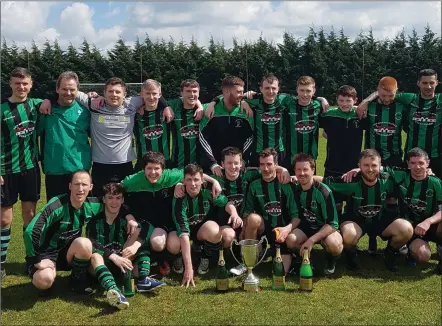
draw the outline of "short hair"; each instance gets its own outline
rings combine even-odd
[[[436,71],[432,69],[424,69],[422,70],[418,73],[418,80],[422,79],[421,78],[421,77],[426,76],[435,76],[437,80],[438,76],[438,75]]]
[[[75,72],[71,71],[67,71],[60,74],[57,80],[56,85],[57,88],[60,88],[61,82],[66,79],[66,80],[73,79],[76,81],[77,87],[79,86],[79,78],[77,74]]]
[[[380,88],[389,91],[396,91],[398,88],[397,80],[394,78],[390,76],[385,76],[380,79],[378,86]]]
[[[195,80],[191,79],[186,79],[181,82],[180,89],[182,92],[185,87],[197,88],[201,88],[200,87],[199,83]]]
[[[408,161],[413,157],[422,157],[426,160],[428,161],[429,159],[428,153],[424,150],[418,147],[413,147],[406,155],[406,160]]]
[[[198,172],[203,178],[203,170],[199,165],[191,163],[191,164],[186,165],[184,169],[184,175],[192,175],[192,176],[197,174]]]
[[[301,76],[297,81],[297,87],[299,87],[301,85],[315,85],[315,81],[312,77],[308,76]]]
[[[90,172],[86,170],[79,170],[77,171],[76,171],[71,174],[70,182],[71,184],[73,180],[76,175],[81,173],[86,174],[89,176],[89,177],[92,184],[92,178]]]
[[[148,80],[144,81],[141,88],[143,89],[141,90],[146,90],[151,88],[154,87],[159,88],[160,92],[161,90],[161,83],[153,79],[146,79]]]
[[[353,98],[355,100],[357,97],[357,92],[355,88],[351,86],[347,85],[343,85],[338,89],[336,93],[336,97],[340,96],[349,97]]]
[[[125,192],[124,186],[120,183],[107,183],[109,184],[105,184],[102,188],[103,192],[103,197],[109,194],[110,195],[118,195],[120,194],[124,196]]]
[[[224,161],[226,156],[231,156],[240,155],[241,159],[242,157],[242,152],[239,148],[230,146],[225,148],[224,148],[221,153],[221,161]]]
[[[127,87],[123,80],[121,78],[115,77],[110,77],[106,82],[104,86],[104,92],[106,92],[107,87],[110,86],[117,85],[121,85],[124,89],[126,92]]]
[[[359,161],[363,159],[364,158],[379,158],[377,159],[381,160],[381,157],[379,153],[376,149],[366,149],[362,151],[359,156]]]
[[[238,77],[234,76],[226,76],[222,81],[221,88],[223,89],[228,88],[232,88],[237,85],[240,86],[244,87],[245,84],[243,80]]]
[[[159,152],[149,151],[142,156],[143,170],[148,164],[149,163],[156,164],[160,164],[162,169],[164,170],[165,168],[165,159],[163,154]]]
[[[266,81],[270,84],[276,81],[276,83],[277,81],[279,86],[279,80],[275,75],[271,74],[264,76],[261,81],[261,86],[263,86],[263,83]]]
[[[308,162],[312,170],[315,170],[316,164],[314,159],[311,155],[304,153],[299,153],[295,155],[293,161],[293,167],[297,166],[296,165],[296,163],[301,163]]]
[[[278,162],[278,156],[276,150],[273,148],[266,148],[259,152],[259,158],[265,158],[271,156],[273,156],[273,160],[276,165]]]
[[[20,79],[26,78],[30,78],[32,79],[30,72],[26,69],[21,67],[15,67],[10,74],[10,79],[14,78],[22,78]]]

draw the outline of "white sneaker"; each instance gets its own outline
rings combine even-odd
[[[230,269],[230,273],[236,276],[239,276],[247,272],[247,267],[245,265],[241,264],[235,267]]]

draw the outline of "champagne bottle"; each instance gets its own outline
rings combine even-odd
[[[302,263],[300,269],[300,280],[299,289],[303,291],[312,291],[312,279],[313,275],[312,268],[310,263],[308,249],[304,248],[303,257]]]
[[[216,290],[220,292],[224,292],[228,291],[229,287],[229,274],[225,265],[225,262],[223,253],[223,249],[221,248],[219,252],[219,256],[216,274]]]
[[[272,270],[273,274],[272,287],[273,290],[285,290],[286,288],[285,277],[285,273],[284,266],[282,261],[280,249],[280,245],[279,244],[275,244],[276,250],[276,254],[273,260],[273,265]]]
[[[122,291],[125,296],[129,297],[135,295],[135,288],[134,279],[131,271],[129,270],[127,270],[123,275],[123,284]]]

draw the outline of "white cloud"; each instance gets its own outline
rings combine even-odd
[[[441,3],[436,1],[424,2],[349,2],[291,1],[283,2],[260,1],[255,2],[241,1],[230,2],[210,1],[204,2],[147,2],[125,3],[125,11],[121,10],[123,3],[109,2],[107,11],[98,13],[90,3],[74,3],[70,5],[58,4],[65,6],[60,15],[59,19],[54,25],[48,26],[47,21],[49,12],[55,3],[35,2],[1,2],[1,20],[2,34],[8,41],[14,40],[21,45],[29,45],[33,37],[39,45],[47,38],[51,40],[58,38],[61,46],[66,46],[69,41],[76,45],[80,44],[84,38],[104,50],[112,48],[120,35],[129,43],[134,42],[137,35],[143,40],[146,33],[153,39],[159,38],[189,41],[193,36],[200,45],[207,46],[211,35],[218,41],[224,41],[226,46],[231,47],[233,36],[240,40],[256,40],[261,34],[268,40],[277,42],[281,40],[282,34],[286,30],[298,37],[306,37],[310,26],[317,28],[323,26],[327,33],[333,24],[336,31],[343,27],[346,35],[353,39],[361,30],[367,32],[371,27],[376,38],[393,38],[404,26],[409,34],[414,26],[420,34],[428,22],[432,30],[440,36],[441,16]],[[119,22],[110,28],[96,28],[98,21],[111,18]],[[18,25],[16,17],[21,17]],[[117,20],[122,16],[123,20]]]

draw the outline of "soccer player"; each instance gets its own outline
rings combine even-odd
[[[313,177],[315,169],[315,161],[311,155],[303,153],[299,153],[295,155],[293,163],[295,175],[298,181],[298,184],[292,184],[292,188],[297,206],[299,210],[299,214],[293,223],[293,230],[287,237],[287,247],[292,249],[299,248],[301,257],[305,248],[310,254],[313,245],[319,242],[327,253],[327,263],[323,274],[330,275],[334,273],[336,262],[340,255],[343,249],[342,238],[338,231],[339,223],[333,194],[327,185],[317,181]]]
[[[181,98],[169,101],[169,103],[174,113],[174,119],[171,126],[172,138],[172,151],[171,155],[172,167],[179,168],[183,168],[190,163],[200,163],[202,153],[199,138],[199,120],[201,119],[203,111],[198,107],[199,99],[200,86],[197,81],[190,79],[182,80],[181,87]]]
[[[388,242],[384,256],[387,269],[394,272],[398,270],[395,262],[399,253],[399,249],[409,241],[412,235],[412,227],[410,223],[404,219],[398,217],[397,215],[385,214],[387,199],[394,190],[395,184],[390,178],[388,174],[380,173],[381,161],[380,153],[373,149],[366,149],[360,153],[358,166],[359,166],[361,176],[347,184],[341,177],[327,177],[323,181],[334,193],[338,193],[347,196],[348,200],[345,212],[342,216],[340,227],[347,259],[347,268],[350,270],[358,270],[360,267],[357,258],[357,252],[356,247],[360,238],[366,233],[375,240],[377,236]]]
[[[90,113],[76,99],[78,91],[79,81],[78,75],[71,71],[66,71],[59,75],[56,84],[56,91],[58,94],[58,100],[52,106],[50,115],[41,116],[41,123],[39,123],[40,139],[42,158],[42,169],[45,174],[46,196],[48,201],[52,198],[58,195],[68,193],[72,173],[79,170],[90,170],[91,166],[91,154],[89,141],[90,121]]]
[[[87,171],[78,171],[73,174],[69,186],[70,194],[65,194],[52,198],[32,220],[25,230],[24,236],[28,271],[34,286],[41,290],[50,289],[55,279],[57,270],[72,270],[70,281],[71,288],[78,293],[89,294],[93,291],[87,283],[87,271],[92,253],[92,244],[90,240],[81,236],[82,228],[92,217],[102,211],[103,206],[97,198],[87,197],[92,188],[91,177]]]
[[[215,222],[209,212],[212,206],[225,207],[225,211],[229,214],[234,228],[242,226],[242,219],[239,217],[234,205],[223,195],[219,195],[214,200],[209,190],[202,188],[203,180],[203,171],[200,166],[193,164],[188,164],[184,170],[184,183],[186,191],[186,195],[181,198],[174,198],[172,207],[173,213],[173,217],[176,227],[176,231],[173,236],[174,242],[170,252],[176,255],[181,251],[184,268],[184,272],[182,285],[186,284],[186,288],[190,284],[195,286],[193,278],[194,273],[192,265],[190,239],[195,242],[204,242],[202,253],[197,272],[201,275],[206,274],[209,270],[209,258],[215,255],[221,245],[221,231],[218,224]],[[176,259],[181,261],[181,256]]]
[[[183,169],[166,169],[166,163],[163,153],[149,151],[143,155],[142,160],[141,171],[125,178],[122,182],[126,192],[126,198],[128,205],[134,213],[137,219],[145,220],[152,224],[155,228],[152,233],[150,240],[150,247],[154,254],[163,252],[166,247],[170,253],[170,248],[173,244],[173,238],[170,237],[171,233],[175,228],[173,221],[171,208],[175,185],[182,181],[184,177]],[[218,181],[204,174],[204,180],[213,184],[212,191],[215,197],[222,191]],[[166,274],[170,273],[170,268],[166,258],[161,262],[160,269],[161,273]],[[180,268],[173,267],[176,270],[180,270]],[[166,252],[162,256],[165,258]]]
[[[126,308],[129,304],[127,300],[116,285],[114,276],[121,276],[122,273],[133,269],[133,261],[136,262],[138,273],[137,291],[142,292],[151,291],[165,284],[149,277],[150,269],[150,256],[148,242],[153,230],[153,226],[146,222],[142,223],[141,230],[129,236],[127,222],[125,218],[128,214],[128,210],[123,206],[124,198],[124,189],[122,185],[118,183],[110,183],[103,186],[103,196],[104,210],[93,218],[87,225],[86,232],[93,245],[93,252],[91,258],[91,266],[90,270],[97,278],[104,290],[107,290],[107,297],[110,304],[121,309]]]
[[[396,101],[405,105],[408,111],[406,122],[404,126],[407,136],[405,147],[406,152],[415,147],[419,147],[425,150],[429,154],[430,160],[430,167],[435,175],[442,178],[442,97],[441,93],[435,94],[435,91],[438,84],[438,76],[436,71],[432,69],[424,69],[419,72],[418,76],[417,85],[420,89],[420,93],[397,93],[395,97]],[[358,114],[364,114],[368,101],[372,100],[378,96],[376,91],[358,105]]]
[[[43,100],[27,98],[33,84],[31,74],[25,68],[16,68],[10,73],[9,85],[12,91],[12,95],[6,101],[1,103],[1,169],[0,173],[1,195],[1,232],[0,236],[1,248],[0,272],[2,280],[6,276],[5,265],[8,247],[11,235],[11,225],[13,217],[13,206],[20,196],[24,229],[30,222],[35,215],[36,203],[40,197],[40,169],[38,165],[38,149],[36,128],[38,117],[38,108]]]
[[[428,242],[432,241],[437,244],[437,250],[439,262],[435,273],[442,274],[442,217],[441,213],[442,209],[442,189],[441,180],[434,176],[428,175],[429,159],[428,154],[420,148],[415,147],[407,153],[407,158],[408,170],[401,171],[397,169],[393,169],[386,167],[386,172],[390,173],[391,177],[399,188],[399,199],[401,216],[410,221],[414,229],[414,234],[408,246],[409,250],[409,261],[410,265],[414,265],[416,261],[421,263],[430,260],[431,252]]]
[[[242,239],[256,239],[265,234],[273,250],[276,242],[280,244],[283,263],[286,272],[288,271],[291,261],[291,256],[289,253],[287,245],[287,236],[295,228],[294,222],[298,216],[298,210],[289,184],[282,185],[278,180],[276,170],[278,163],[278,156],[276,151],[271,148],[261,150],[259,160],[260,164],[261,178],[250,183],[243,212],[244,220],[244,231],[242,235]],[[277,228],[279,232],[278,238],[273,230]]]
[[[214,175],[222,176],[221,166],[219,164],[222,150],[229,146],[238,147],[243,153],[243,160],[249,161],[251,147],[253,139],[253,120],[249,118],[242,112],[240,104],[242,99],[244,88],[244,83],[240,78],[232,76],[226,76],[222,82],[222,86],[223,100],[216,104],[213,116],[210,120],[205,116],[201,119],[199,136],[205,158],[202,163],[205,171],[210,170]]]

